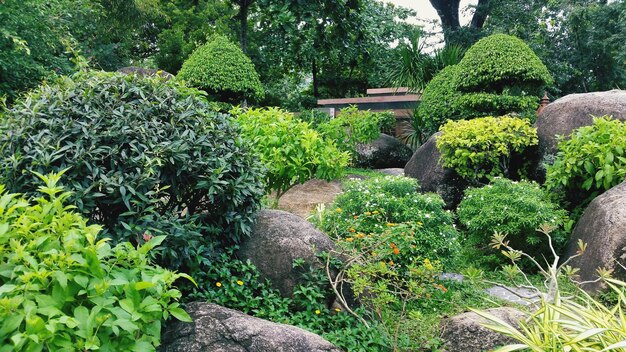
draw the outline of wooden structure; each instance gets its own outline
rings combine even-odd
[[[396,117],[396,135],[400,135],[406,124],[410,123],[410,119],[414,110],[418,105],[421,99],[421,94],[417,94],[410,92],[408,88],[404,87],[398,88],[383,88],[367,89],[367,97],[332,99],[322,99],[318,100],[318,106],[322,108],[328,109],[332,116],[341,109],[355,104],[359,110],[370,110],[374,112],[385,111],[393,111]]]

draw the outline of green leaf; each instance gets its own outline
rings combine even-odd
[[[169,308],[168,310],[172,316],[173,316],[177,319],[184,322],[191,322],[193,321],[187,312],[181,308],[177,307],[173,308]]]

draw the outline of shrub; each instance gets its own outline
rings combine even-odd
[[[275,191],[277,199],[294,185],[305,182],[314,177],[327,180],[335,179],[342,173],[343,169],[347,165],[349,156],[339,151],[332,141],[326,140],[315,131],[311,129],[307,123],[295,119],[292,114],[276,108],[254,109],[235,112],[244,137],[250,141],[260,156],[262,162],[268,169],[266,176],[266,186],[268,190]]]
[[[146,231],[171,231],[176,233],[166,240],[163,263],[175,263],[174,268],[185,262],[192,266],[204,253],[195,254],[209,241],[236,242],[251,232],[251,225],[263,194],[261,166],[240,137],[238,130],[229,116],[213,112],[197,90],[183,87],[174,82],[165,82],[159,79],[104,73],[88,73],[40,87],[12,107],[0,122],[0,137],[4,144],[0,151],[1,179],[12,192],[31,192],[38,186],[37,179],[31,171],[43,174],[68,168],[65,184],[75,192],[69,201],[91,220],[104,226],[106,233],[118,240],[134,240]],[[193,220],[197,225],[188,225]]]
[[[507,116],[501,117],[484,117],[471,120],[449,121],[440,128],[442,134],[436,139],[436,144],[441,153],[442,162],[444,167],[452,168],[461,176],[468,179],[480,180],[484,177],[503,176],[509,177],[513,174],[510,169],[510,162],[515,153],[521,153],[526,147],[538,144],[538,139],[536,129],[530,125],[529,121]]]
[[[257,73],[252,62],[241,50],[238,46],[221,36],[214,36],[208,43],[197,48],[183,64],[176,78],[184,81],[190,86],[201,89],[216,97],[220,101],[238,103],[243,99],[259,100],[263,98],[264,93]]]
[[[56,184],[61,174],[53,174],[46,177],[41,176],[45,183],[39,190],[42,196],[30,201],[8,193],[0,185],[0,276],[0,351],[69,351],[82,350],[117,351],[150,351],[160,344],[161,321],[171,315],[185,321],[192,321],[176,302],[182,294],[172,286],[174,281],[186,275],[174,273],[151,264],[148,257],[149,251],[161,243],[165,237],[154,237],[136,249],[129,243],[121,243],[112,248],[106,239],[98,239],[99,226],[86,224],[87,220],[63,203],[71,196]]]
[[[440,197],[434,194],[424,195],[417,193],[418,186],[416,180],[409,178],[388,176],[359,181],[351,181],[346,184],[344,193],[338,196],[333,204],[317,222],[319,227],[342,242],[348,242],[357,250],[374,246],[380,246],[381,239],[384,239],[383,248],[379,252],[385,254],[384,258],[404,267],[427,258],[433,260],[440,259],[446,264],[451,264],[459,249],[456,231],[453,226],[452,213],[443,210],[444,202]]]
[[[357,144],[371,142],[379,137],[382,128],[387,128],[391,125],[389,113],[375,113],[368,110],[359,110],[355,105],[341,110],[336,118],[332,119],[328,122],[319,124],[316,129],[326,138],[335,142],[340,149],[349,153],[354,159],[356,156],[356,148]],[[395,117],[393,122],[395,125]]]
[[[457,211],[459,221],[466,229],[471,243],[484,248],[488,245],[491,237],[496,231],[507,235],[513,246],[527,252],[532,255],[538,255],[544,253],[548,245],[544,237],[537,233],[536,229],[545,223],[557,228],[567,220],[566,213],[550,200],[550,196],[535,183],[524,181],[516,182],[500,178],[495,178],[493,183],[481,188],[471,188],[466,191],[466,196],[458,206]],[[553,234],[557,247],[563,246],[567,238],[566,233],[557,231]]]
[[[543,88],[553,82],[546,68],[527,45],[519,39],[508,35],[498,34],[481,39],[469,49],[458,65],[450,66],[440,71],[424,89],[422,100],[417,112],[419,119],[423,121],[426,134],[432,134],[448,119],[457,120],[492,115],[496,116],[514,113],[518,113],[525,116],[534,116]]]
[[[330,114],[326,112],[314,109],[312,110],[308,110],[301,113],[297,116],[298,119],[303,121],[309,123],[311,128],[316,129],[320,125],[329,122],[331,118]]]
[[[558,145],[558,153],[553,165],[547,167],[546,186],[551,189],[562,187],[568,190],[587,191],[587,195],[600,193],[611,188],[624,181],[626,177],[626,123],[607,117],[594,118],[592,125],[579,128],[572,133],[569,139],[562,139]]]

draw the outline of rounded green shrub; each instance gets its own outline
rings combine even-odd
[[[266,186],[269,191],[275,191],[277,199],[288,190],[296,184],[303,183],[312,178],[332,180],[341,175],[349,160],[349,155],[340,151],[332,141],[325,139],[305,122],[298,120],[291,113],[275,108],[251,109],[237,112],[237,120],[240,126],[243,137],[250,141],[254,149],[260,156],[261,161],[267,169],[265,181]]]
[[[42,196],[30,200],[5,192],[4,186],[0,185],[0,351],[150,351],[160,344],[161,322],[171,316],[186,321],[192,321],[177,302],[182,294],[172,286],[175,280],[187,275],[172,272],[151,264],[148,252],[163,241],[163,237],[151,238],[137,249],[127,242],[112,247],[107,240],[98,238],[100,226],[87,224],[87,220],[64,203],[71,195],[57,185],[60,174],[41,176],[45,184],[38,188]]]
[[[457,208],[458,221],[466,228],[471,243],[481,248],[487,248],[490,242],[491,237],[495,231],[506,234],[511,246],[534,256],[544,253],[548,245],[547,238],[538,233],[536,229],[545,224],[556,227],[563,225],[567,219],[567,213],[550,200],[550,196],[537,183],[524,181],[517,182],[501,178],[495,178],[492,183],[481,188],[471,188],[466,191],[466,195]],[[562,246],[566,240],[566,234],[562,231],[556,231],[551,234],[557,246]],[[500,261],[506,259],[502,257]]]
[[[0,140],[4,141],[0,151],[1,179],[12,192],[28,193],[36,189],[39,181],[33,172],[44,174],[67,169],[65,185],[75,193],[69,200],[89,219],[104,226],[106,234],[117,240],[142,242],[142,235],[169,234],[160,262],[172,268],[186,269],[203,259],[205,252],[216,242],[236,242],[251,232],[251,226],[263,195],[263,169],[249,147],[241,138],[232,117],[212,111],[200,92],[169,81],[106,73],[84,73],[34,90],[11,108],[0,122]]]
[[[558,145],[558,152],[554,164],[547,167],[546,186],[551,189],[562,188],[579,192],[581,189],[589,193],[600,193],[617,185],[626,179],[626,123],[606,117],[594,118],[592,125],[579,128],[572,133],[569,139],[562,139]]]
[[[362,180],[356,180],[346,183],[344,191],[317,221],[318,226],[325,232],[341,241],[349,242],[358,250],[376,247],[388,254],[384,257],[398,265],[406,266],[418,263],[425,259],[440,260],[446,264],[451,264],[459,250],[458,235],[453,225],[453,215],[443,209],[444,201],[436,194],[419,194],[417,180],[409,178],[388,176]],[[382,239],[385,243],[377,243]]]
[[[538,144],[538,139],[536,129],[530,125],[530,121],[508,116],[500,117],[484,117],[471,120],[449,121],[440,128],[442,134],[436,139],[436,144],[441,153],[442,166],[454,169],[461,176],[468,179],[479,180],[485,177],[504,176],[512,176],[513,174],[510,169],[510,162],[514,153],[520,153],[527,147]]]
[[[528,94],[537,95],[543,93],[539,90],[553,81],[547,68],[525,42],[516,37],[504,34],[494,34],[478,41],[467,51],[460,63],[463,73],[459,78],[458,83],[460,89],[467,92],[488,91],[501,94],[510,89],[514,95],[518,95],[524,91]]]
[[[417,114],[426,134],[432,134],[449,119],[456,120],[487,116],[498,116],[513,113],[517,113],[526,116],[534,116],[543,88],[553,82],[546,67],[525,43],[516,37],[501,34],[497,34],[482,39],[469,49],[459,64],[447,67],[436,75],[425,88],[422,97],[421,103],[417,110]]]
[[[183,64],[177,75],[177,79],[185,81],[189,86],[201,89],[216,97],[220,101],[238,103],[245,99],[258,100],[263,98],[264,92],[258,75],[252,62],[241,50],[238,46],[221,36],[215,36],[207,43],[197,48]]]

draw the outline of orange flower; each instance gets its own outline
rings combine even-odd
[[[389,261],[388,263],[391,267],[392,265],[393,267],[394,263],[393,261]]]
[[[358,216],[356,215],[353,216],[354,219],[358,219]]]
[[[397,255],[401,252],[400,251],[396,246],[393,251],[394,254]]]
[[[355,230],[357,229],[351,228],[350,227],[349,232],[353,233],[357,231]]]
[[[355,237],[361,239],[359,238],[364,238],[365,236],[365,234],[363,233],[357,233],[355,236]]]

